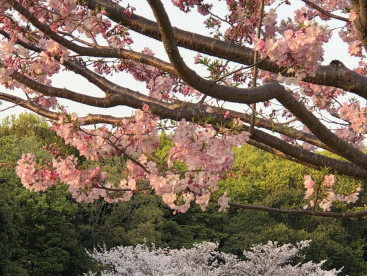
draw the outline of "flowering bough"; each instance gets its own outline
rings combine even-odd
[[[180,212],[186,212],[194,200],[204,211],[208,205],[211,195],[217,188],[217,181],[231,168],[234,157],[230,149],[248,140],[249,133],[243,131],[237,134],[230,130],[219,131],[209,126],[205,128],[182,120],[175,129],[175,133],[172,138],[174,145],[170,151],[167,161],[161,159],[154,154],[159,145],[158,128],[158,119],[149,111],[149,107],[145,105],[142,110],[138,109],[134,117],[121,120],[118,126],[110,130],[104,125],[93,130],[81,128],[76,113],[60,115],[58,121],[54,122],[52,129],[68,144],[76,148],[83,157],[96,161],[119,154],[128,157],[127,165],[128,179],[122,179],[120,183],[110,183],[105,180],[105,173],[98,167],[87,170],[78,165],[78,159],[73,156],[63,157],[53,150],[54,157],[52,164],[38,165],[31,153],[24,154],[17,164],[16,171],[24,186],[30,190],[43,191],[52,185],[56,185],[58,180],[69,185],[69,190],[78,202],[91,202],[102,196],[107,202],[128,201],[133,193],[143,189],[152,188],[170,208]],[[229,207],[227,198],[225,194],[218,200],[221,212]],[[174,168],[174,162],[181,162],[184,166],[183,172]],[[219,151],[221,158],[216,158]]]
[[[216,251],[218,244],[207,242],[196,244],[190,249],[171,250],[153,247],[150,251],[145,244],[139,245],[135,247],[127,246],[128,247],[120,246],[108,250],[104,247],[89,254],[92,258],[110,268],[102,271],[101,275],[168,275],[206,275],[210,276],[223,275],[270,275],[274,276],[289,275],[329,275],[327,276],[337,275],[341,270],[334,269],[329,271],[322,270],[321,266],[324,262],[317,264],[310,262],[293,265],[289,264],[295,256],[299,256],[299,251],[308,246],[311,241],[301,241],[296,245],[286,244],[282,246],[278,246],[277,242],[270,241],[266,244],[262,245],[254,245],[250,250],[243,253],[247,260],[243,261],[234,255]],[[90,271],[87,275],[97,275]]]
[[[334,189],[334,185],[336,181],[335,175],[329,174],[330,175],[325,175],[323,180],[315,190],[315,182],[310,175],[306,175],[305,178],[304,186],[306,190],[305,199],[310,199],[311,197],[310,203],[310,207],[313,207],[317,205],[324,211],[330,211],[333,201],[348,203],[346,204],[354,203],[358,200],[358,196],[361,189],[360,187],[355,188],[355,191],[348,195],[340,194],[335,193]],[[304,208],[307,209],[309,206],[305,204]]]
[[[230,149],[246,142],[261,149],[317,169],[332,168],[332,173],[367,180],[367,156],[362,150],[366,132],[366,77],[365,48],[367,44],[367,12],[362,0],[304,1],[304,7],[294,9],[294,15],[283,19],[280,8],[290,5],[290,1],[265,0],[237,1],[171,1],[150,0],[138,2],[148,4],[156,19],[152,21],[138,15],[145,10],[122,1],[105,0],[65,1],[47,0],[27,1],[5,0],[0,2],[0,81],[4,88],[0,95],[1,100],[21,106],[55,121],[53,128],[67,143],[77,148],[82,156],[92,160],[99,160],[116,155],[124,155],[128,160],[128,177],[119,183],[108,183],[99,168],[84,169],[73,156],[56,156],[51,164],[39,164],[27,153],[19,162],[17,172],[25,186],[39,192],[60,181],[70,184],[70,191],[77,200],[91,202],[100,195],[110,202],[129,199],[134,192],[151,187],[173,209],[184,213],[194,200],[202,209],[206,208],[219,178],[231,168],[233,159]],[[86,105],[103,108],[128,106],[136,110],[134,117],[130,119],[99,114],[84,116],[61,114],[55,110],[60,99],[66,99]],[[183,18],[196,9],[210,32],[206,34],[198,34],[172,27],[169,5],[182,11]],[[351,70],[340,61],[334,60],[328,65],[323,64],[326,46],[336,35],[348,46],[347,54],[358,61],[358,67]],[[85,79],[102,92],[103,96],[97,97],[86,91],[74,91],[72,87],[58,88],[53,83],[53,77],[65,70],[75,73],[76,77]],[[172,141],[174,145],[166,161],[155,158],[161,120],[172,120]],[[151,49],[137,50],[135,33],[162,42],[169,60],[165,61]],[[139,92],[128,89],[124,82],[125,73],[131,75],[136,81],[145,84],[146,89]],[[196,51],[191,69],[180,53],[180,48]],[[321,155],[314,149],[323,149],[335,153],[340,159]],[[233,207],[225,196],[218,199],[222,210],[228,205]],[[21,90],[25,97],[14,96],[13,89]],[[106,125],[93,129],[85,126],[100,123]],[[327,23],[336,27],[340,30],[337,35]],[[178,171],[174,164],[178,162],[182,165]]]

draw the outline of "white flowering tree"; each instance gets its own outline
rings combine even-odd
[[[244,257],[248,260],[240,260],[237,256],[216,251],[218,244],[209,242],[197,243],[190,249],[172,250],[152,247],[151,251],[145,244],[134,246],[119,246],[108,250],[104,247],[99,251],[95,249],[90,255],[93,259],[106,265],[107,269],[101,272],[101,276],[126,275],[161,275],[165,276],[176,275],[182,275],[199,276],[208,275],[212,276],[235,275],[242,275],[255,276],[260,275],[285,276],[319,275],[328,276],[337,275],[341,270],[334,269],[329,271],[322,270],[321,266],[324,262],[316,264],[311,261],[303,264],[299,263],[295,265],[289,264],[294,257],[299,257],[299,251],[308,246],[311,241],[301,241],[295,245],[287,244],[280,246],[275,242],[270,241],[264,245],[255,245],[248,251],[244,251]],[[96,274],[90,271],[87,275],[91,276]]]

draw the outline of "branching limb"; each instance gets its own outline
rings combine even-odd
[[[335,152],[345,158],[364,169],[367,169],[367,155],[361,152],[338,137],[322,124],[319,119],[310,112],[304,105],[300,103],[278,83],[273,82],[269,85],[277,89],[270,95],[275,98],[285,107],[289,110],[310,129],[312,133]],[[186,65],[179,53],[174,36],[173,30],[167,14],[160,0],[148,0],[157,21],[163,42],[167,53],[173,65],[182,79],[193,87],[206,94],[224,100],[228,100],[228,95],[235,96],[232,92],[232,88],[222,89],[226,87],[216,85],[201,78],[192,70]],[[272,89],[266,91],[262,91],[264,95]],[[254,136],[254,130],[250,133]],[[239,102],[246,103],[245,101],[237,101]],[[258,88],[264,88],[264,86]]]
[[[256,38],[259,40],[260,39],[262,23],[263,18],[264,14],[264,0],[262,0],[260,5],[259,18],[258,22]],[[253,68],[253,87],[257,87],[258,69],[258,64],[257,66],[258,60],[258,56],[259,54],[256,50],[254,53],[254,64],[255,64]],[[251,107],[252,111],[251,117],[250,132],[252,135],[255,126],[256,112],[256,103],[252,103]]]
[[[367,210],[363,211],[353,212],[323,212],[304,210],[289,210],[269,207],[252,205],[248,205],[230,202],[228,203],[231,208],[238,208],[250,210],[265,211],[265,212],[276,213],[292,215],[304,215],[315,216],[324,217],[345,218],[359,217],[366,216],[367,214]]]
[[[57,96],[65,98],[69,97],[69,99],[79,101],[89,105],[102,106],[113,106],[122,105],[127,103],[131,106],[141,107],[146,102],[152,111],[163,119],[170,119],[179,121],[184,117],[187,121],[202,122],[206,122],[210,117],[212,124],[225,125],[227,122],[221,114],[209,113],[201,109],[197,109],[195,104],[183,103],[185,105],[163,103],[153,99],[149,102],[136,98],[130,98],[126,96],[114,95],[107,98],[98,98],[84,95],[63,89],[48,87],[44,87],[40,84],[31,84],[31,86],[36,85],[40,89],[44,89],[45,94],[49,96]],[[318,168],[329,167],[333,167],[337,171],[343,174],[358,178],[367,178],[367,171],[361,169],[357,166],[353,164],[316,154],[291,145],[285,142],[280,139],[259,130],[255,130],[251,140],[253,140],[273,148],[280,152],[300,161]],[[27,101],[14,96],[2,93],[0,99],[18,104],[23,107],[31,110],[41,115],[49,118],[56,119],[58,114],[53,112],[43,110],[37,106]],[[90,115],[83,120],[84,124],[102,122],[119,123],[114,118],[98,115],[94,116]],[[18,80],[22,81],[23,76],[19,76]],[[244,126],[245,130],[248,131],[250,127]],[[32,80],[26,80],[33,82]]]
[[[234,43],[229,41],[223,41],[183,30],[177,28],[173,28],[176,41],[178,46],[199,52],[205,54],[228,60],[245,65],[249,65],[253,64],[254,56],[254,50]],[[344,66],[340,67],[336,67],[332,65],[320,66],[315,75],[306,77],[303,81],[324,86],[331,86],[355,93],[355,94],[367,99],[367,78],[349,69]],[[135,14],[128,16],[124,13],[125,9],[117,4],[110,0],[87,0],[86,3],[91,10],[103,8],[107,12],[107,16],[116,23],[128,26],[133,30],[139,33],[161,41],[161,35],[157,23]],[[281,67],[267,58],[258,65],[259,69],[275,73],[285,72],[287,68]],[[359,8],[358,0],[352,1],[357,3]]]
[[[302,1],[311,7],[323,14],[329,17],[340,20],[345,22],[349,22],[349,19],[341,16],[335,15],[319,7],[315,4],[308,0],[300,0]]]
[[[157,20],[163,43],[167,54],[179,77],[183,79],[188,84],[202,93],[225,101],[251,104],[252,103],[266,101],[276,97],[284,88],[276,82],[270,82],[260,87],[256,87],[247,89],[217,85],[212,81],[204,79],[186,65],[181,56],[177,47],[173,29],[167,14],[160,0],[148,0],[149,3]]]
[[[367,155],[352,146],[337,136],[321,123],[319,119],[308,110],[304,105],[300,103],[289,93],[282,93],[277,99],[283,106],[289,110],[301,121],[306,125],[313,134],[329,147],[333,150],[332,151],[345,158],[364,169],[367,169]]]
[[[33,102],[29,100],[25,100],[19,97],[7,94],[8,93],[0,92],[0,100],[3,100],[9,102],[27,109],[32,111],[44,117],[52,119],[57,119],[58,115],[58,113],[49,111],[41,108],[33,103]]]
[[[163,31],[171,31],[163,36],[167,38],[165,44],[169,43],[168,50],[172,65],[168,64],[153,57],[127,50],[119,49],[113,50],[117,53],[119,53],[119,57],[126,58],[143,63],[148,64],[144,61],[149,60],[152,65],[162,70],[176,75],[181,78],[190,85],[201,92],[210,96],[227,101],[234,102],[241,102],[249,104],[256,102],[268,101],[273,98],[281,90],[285,90],[276,82],[266,84],[260,87],[246,89],[217,85],[212,81],[206,80],[197,75],[194,71],[187,67],[179,53],[175,43],[172,28],[166,14],[166,18],[169,25]],[[69,49],[79,54],[89,56],[93,56],[92,52],[97,50],[105,57],[110,57],[105,54],[103,49],[97,49],[80,46],[68,40],[54,32],[47,26],[43,24],[25,8],[17,2],[12,0],[7,0],[15,9],[25,17],[36,27],[52,39]],[[165,13],[163,6],[161,12]],[[111,54],[108,50],[107,52]]]

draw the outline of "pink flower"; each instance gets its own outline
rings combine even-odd
[[[305,181],[304,182],[304,187],[307,189],[309,189],[313,187],[315,183],[312,179],[313,178],[309,175],[305,175],[307,176],[304,176]]]
[[[335,180],[335,176],[331,174],[326,176],[325,177],[325,184],[326,186],[331,188],[334,184]]]
[[[306,199],[310,197],[313,193],[314,192],[314,188],[313,187],[315,183],[312,179],[310,175],[305,175],[307,176],[304,176],[305,181],[304,182],[304,187],[306,188],[305,197]]]
[[[226,209],[230,207],[228,203],[230,199],[231,198],[227,197],[227,192],[225,192],[218,200],[218,204],[220,207],[218,211],[221,212],[223,211],[226,212]]]
[[[229,119],[230,117],[230,111],[226,111],[223,115],[225,119]]]
[[[264,49],[265,43],[263,40],[259,40],[255,45],[254,50],[257,51],[262,51]]]
[[[144,104],[142,109],[143,111],[147,111],[149,109],[149,105],[145,104]]]
[[[199,60],[202,56],[198,53],[194,58],[194,63],[197,64],[199,63]]]

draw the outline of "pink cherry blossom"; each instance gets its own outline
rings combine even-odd
[[[225,192],[218,200],[218,205],[220,206],[219,211],[219,212],[223,211],[225,212],[228,207],[229,209],[229,205],[228,203],[230,199],[227,197],[227,193]]]
[[[23,155],[17,164],[16,170],[24,186],[31,190],[42,191],[59,182],[67,184],[72,195],[79,202],[92,202],[100,197],[111,203],[129,200],[135,193],[152,189],[170,207],[177,212],[186,212],[193,202],[206,209],[214,192],[218,189],[218,180],[225,177],[237,179],[236,173],[230,173],[234,163],[233,149],[251,140],[248,131],[255,125],[246,104],[257,103],[255,126],[251,142],[262,148],[272,147],[269,139],[262,139],[267,135],[273,135],[275,152],[304,163],[304,150],[317,154],[319,147],[339,153],[339,144],[350,145],[359,150],[363,149],[367,126],[366,103],[358,97],[364,97],[363,80],[367,75],[363,37],[360,30],[363,24],[363,10],[352,11],[354,7],[349,0],[312,1],[322,12],[308,4],[296,9],[285,16],[278,12],[290,1],[260,0],[239,1],[235,0],[218,1],[215,5],[202,0],[172,0],[173,6],[186,13],[196,10],[207,28],[206,38],[188,29],[189,35],[178,29],[173,29],[176,41],[164,42],[169,59],[147,47],[135,48],[134,41],[140,38],[138,34],[164,41],[164,34],[158,33],[159,17],[153,25],[134,15],[136,8],[123,1],[113,1],[109,5],[91,8],[92,4],[74,0],[10,1],[0,4],[0,17],[2,36],[0,40],[0,81],[6,92],[1,92],[1,99],[30,109],[53,119],[51,129],[86,160],[99,161],[116,156],[126,157],[126,177],[112,184],[100,167],[84,168],[76,156],[61,156],[56,149],[49,149],[54,161],[46,165],[29,153]],[[315,181],[308,174],[304,180],[305,193],[312,205],[329,211],[334,201],[352,203],[358,198],[359,190],[351,191],[345,195],[337,194],[338,176],[329,174],[317,181],[318,193],[315,193]],[[58,102],[61,97],[101,107],[128,106],[135,109],[133,114],[114,114],[123,118],[93,114],[82,119],[75,113],[68,113]],[[358,67],[352,70],[335,61],[328,65],[324,63],[324,50],[336,29],[347,47],[349,55],[358,58]],[[99,89],[102,96],[91,96],[88,91],[77,92],[72,84],[67,83],[68,88],[54,84],[55,76],[65,70],[73,72]],[[165,157],[160,156],[160,133],[167,130],[171,147]],[[176,53],[175,42],[179,48],[197,51],[187,60],[171,56]],[[124,86],[131,76],[143,85],[142,90]],[[266,100],[252,100],[252,91],[255,78],[259,97],[268,93]],[[228,199],[225,193],[218,198],[219,210],[224,211],[228,206]],[[236,91],[233,101],[239,104],[233,108],[224,99],[228,99],[227,91]],[[327,131],[333,132],[340,143],[329,142],[322,134]],[[314,117],[328,128],[321,132],[315,131]],[[294,151],[288,151],[279,145],[286,141]],[[353,161],[353,156],[341,151],[340,156]],[[264,84],[271,86],[276,81],[279,89],[267,89]],[[357,169],[363,169],[362,162],[354,162]],[[16,97],[12,90],[23,93],[22,97]],[[85,125],[92,118],[96,125]],[[336,20],[340,21],[337,29],[332,23]],[[254,53],[264,60],[254,60]],[[291,96],[289,100],[283,101],[288,92]],[[329,28],[325,21],[332,21]],[[119,8],[117,14],[110,11]]]

